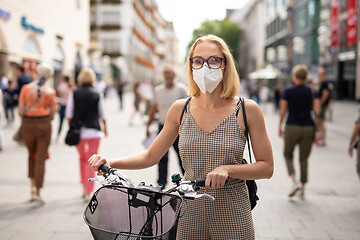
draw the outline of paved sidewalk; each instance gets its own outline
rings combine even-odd
[[[310,159],[309,168],[309,182],[307,186],[305,201],[297,198],[288,199],[287,194],[291,185],[286,169],[282,154],[283,140],[277,136],[278,117],[272,111],[272,106],[268,105],[265,114],[265,118],[274,153],[275,167],[274,176],[269,180],[258,180],[260,202],[253,212],[257,239],[263,240],[288,239],[360,239],[360,182],[355,171],[355,158],[350,159],[346,151],[353,124],[358,112],[356,103],[350,102],[335,102],[333,122],[327,122],[328,132],[328,145],[322,148],[314,146]],[[0,178],[0,240],[30,239],[53,240],[67,239],[72,240],[92,239],[90,232],[83,220],[82,215],[86,205],[81,198],[82,188],[80,184],[78,156],[75,148],[63,144],[64,131],[59,141],[53,140],[50,150],[51,157],[48,161],[46,167],[45,185],[42,194],[46,204],[40,208],[34,208],[26,202],[29,198],[30,184],[27,178],[27,153],[25,147],[17,144],[10,139],[19,125],[18,118],[16,123],[3,129],[5,144],[4,150],[0,154],[0,160],[2,167]],[[106,102],[106,111],[109,129],[109,137],[101,141],[100,148],[100,153],[112,158],[138,152],[143,150],[141,143],[145,134],[144,119],[135,119],[133,127],[128,127],[128,121],[133,109],[132,94],[127,94],[125,98],[125,110],[120,112],[116,96],[110,95]],[[157,167],[152,167],[147,169],[134,171],[123,171],[136,182],[156,183],[157,175]],[[170,173],[180,172],[174,153],[171,149],[170,156]],[[57,128],[58,118],[53,121],[54,133]]]

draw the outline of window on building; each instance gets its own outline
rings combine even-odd
[[[307,20],[306,8],[302,8],[295,12],[295,33],[299,33],[303,31],[306,27],[306,18]]]
[[[40,50],[38,46],[38,44],[34,38],[35,37],[29,36],[25,41],[23,48],[23,52],[34,54],[40,54]]]
[[[116,11],[105,11],[102,13],[103,17],[103,23],[104,25],[108,24],[110,25],[119,24],[120,22],[120,13]]]
[[[97,19],[96,16],[96,10],[91,10],[90,15],[90,21],[93,25],[94,22],[95,24]]]
[[[118,39],[104,39],[102,40],[103,52],[110,53],[116,53],[120,52],[120,40]]]

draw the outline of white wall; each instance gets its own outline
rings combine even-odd
[[[22,57],[27,56],[22,51],[25,40],[30,35],[34,37],[38,43],[40,50],[40,56],[32,56],[40,60],[51,61],[53,58],[55,47],[59,44],[63,50],[65,59],[63,69],[64,74],[71,74],[74,69],[76,53],[80,48],[80,53],[84,64],[88,64],[87,52],[89,43],[89,2],[85,0],[65,0],[61,1],[51,0],[0,0],[0,5],[2,9],[11,13],[11,18],[7,21],[0,20],[0,28],[7,46],[7,50],[9,53],[9,60],[20,61]],[[44,34],[40,34],[28,29],[22,28],[21,21],[22,16],[26,16],[28,23],[44,30]],[[57,35],[62,36],[62,40],[57,39]]]

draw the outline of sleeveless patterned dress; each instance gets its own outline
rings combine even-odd
[[[230,179],[224,187],[215,189],[211,189],[208,193],[215,198],[214,202],[207,198],[203,198],[187,201],[187,207],[183,208],[179,221],[176,239],[186,240],[205,239],[219,239],[223,240],[236,239],[250,240],[255,239],[254,229],[247,187],[245,181],[237,179]],[[209,172],[222,165],[227,165],[242,164],[243,153],[246,142],[246,137],[240,129],[237,119],[237,114],[241,106],[240,100],[234,112],[223,120],[215,129],[208,133],[200,129],[190,113],[189,108],[190,101],[186,108],[185,117],[179,128],[179,149],[185,173],[184,179],[188,180],[192,179],[205,178]],[[200,192],[204,192],[203,187]]]

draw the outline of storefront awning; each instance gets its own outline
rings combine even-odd
[[[283,78],[284,76],[285,75],[278,70],[271,66],[267,66],[266,68],[260,69],[256,71],[249,74],[249,78],[253,80],[264,79],[272,79]]]

